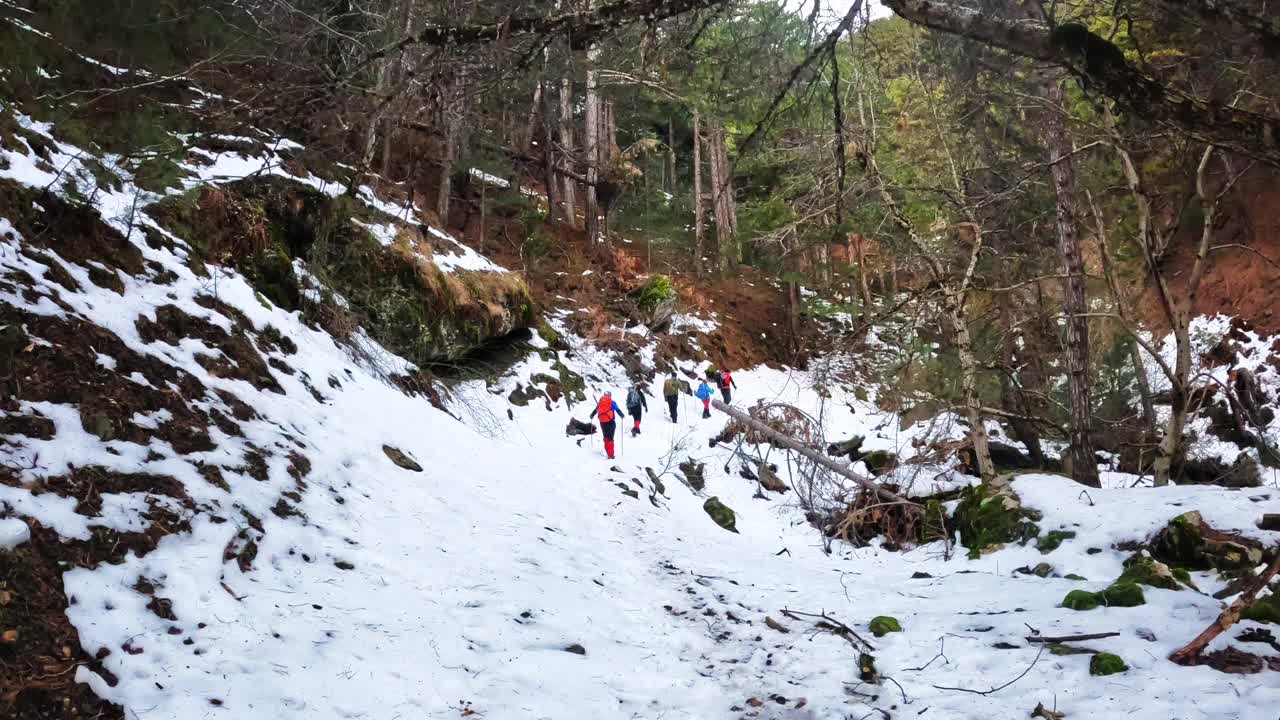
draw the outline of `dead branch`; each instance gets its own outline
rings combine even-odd
[[[784,608],[780,611],[783,616],[802,622],[810,622],[817,629],[827,631],[844,638],[857,648],[872,651],[876,648],[859,635],[852,629],[842,622],[823,613],[812,613]],[[862,647],[858,648],[859,643]]]
[[[1030,643],[1056,643],[1095,640],[1118,636],[1122,633],[1116,632],[1101,632],[1103,633],[1084,634],[1061,636],[1028,636],[1024,639]]]
[[[1258,594],[1280,571],[1280,552],[1263,573],[1254,578],[1241,595],[1216,618],[1214,622],[1187,644],[1170,655],[1169,660],[1181,665],[1194,665],[1198,661],[1200,653],[1209,642],[1238,622],[1243,611],[1252,605]]]

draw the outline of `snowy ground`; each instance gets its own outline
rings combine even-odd
[[[898,717],[957,718],[1025,717],[1038,702],[1077,718],[1274,718],[1280,690],[1276,675],[1237,676],[1173,665],[1163,659],[1218,614],[1219,602],[1191,591],[1147,590],[1147,606],[1075,612],[1058,606],[1069,589],[1101,589],[1119,573],[1118,540],[1140,539],[1178,513],[1199,508],[1212,523],[1280,541],[1252,524],[1277,491],[1186,488],[1089,491],[1057,476],[1025,476],[1015,484],[1027,505],[1045,512],[1042,528],[1074,528],[1079,534],[1048,555],[1016,546],[975,561],[943,559],[940,545],[899,553],[835,546],[832,553],[787,501],[755,499],[756,485],[724,470],[726,451],[707,448],[724,419],[700,420],[691,398],[684,398],[680,422],[669,422],[655,396],[638,438],[622,435],[618,460],[607,462],[594,438],[577,444],[562,432],[570,415],[585,419],[588,405],[509,407],[505,395],[515,383],[550,367],[533,357],[492,392],[475,385],[459,389],[470,406],[463,423],[391,387],[298,317],[263,304],[237,275],[219,278],[218,299],[243,313],[258,331],[272,325],[298,347],[286,360],[298,373],[271,372],[283,395],[208,372],[195,356],[217,352],[194,338],[176,345],[143,341],[134,321],[167,303],[224,328],[232,319],[195,301],[209,289],[173,251],[148,247],[135,226],[131,239],[155,267],[176,276],[168,286],[127,276],[123,296],[93,285],[85,268],[54,258],[81,286],[76,292],[54,285],[49,264],[15,252],[23,241],[11,231],[0,249],[0,270],[28,272],[37,292],[0,294],[0,301],[34,314],[68,314],[49,298],[56,293],[75,315],[111,331],[132,350],[185,370],[207,387],[228,393],[257,411],[237,438],[210,427],[216,449],[181,456],[167,443],[105,442],[83,430],[77,407],[49,403],[24,408],[53,419],[57,432],[48,440],[11,437],[7,448],[25,484],[84,465],[173,476],[192,496],[191,531],[170,535],[146,556],[65,574],[69,614],[89,655],[110,649],[102,665],[118,682],[82,667],[76,676],[139,720],[397,718],[829,718]],[[736,372],[738,404],[782,400],[825,415],[833,439],[866,433],[868,449],[907,449],[917,432],[839,390],[824,403],[804,373],[761,369]],[[24,487],[0,487],[0,546],[27,541],[23,518],[36,519],[68,538],[84,537],[94,525],[132,529],[144,523],[149,492],[108,495],[94,518],[78,514],[73,501]],[[1033,629],[1047,635],[1118,630],[1122,635],[1089,644],[1122,655],[1131,668],[1120,676],[1090,677],[1088,655],[1055,656],[1024,640]],[[893,679],[874,686],[859,681],[857,648],[782,614],[786,608],[834,616],[872,642],[879,671]],[[579,351],[565,362],[588,379],[589,395],[609,388],[621,399],[623,371],[612,359],[569,338]],[[664,469],[680,444],[680,454],[707,461],[708,488],[698,496]],[[737,535],[713,525],[701,506],[713,494],[737,512]],[[10,152],[8,176],[35,188],[50,183],[47,174]],[[1013,569],[1042,561],[1089,581],[1016,575]],[[159,617],[136,587],[145,577],[171,605],[173,620]],[[898,617],[905,631],[871,639],[866,623],[877,614]],[[274,449],[263,481],[249,475],[250,446]],[[311,461],[303,487],[291,476],[284,452],[296,448]],[[244,570],[226,551],[244,543],[242,533],[257,540],[257,554]],[[420,473],[393,465],[383,446],[397,448],[421,464]],[[196,462],[222,466],[226,489],[207,482]],[[104,218],[114,221],[130,188],[104,199]],[[137,417],[139,427],[163,427],[164,415]],[[296,491],[295,514],[271,511]],[[645,466],[662,473],[662,492],[647,478]],[[766,627],[769,616],[790,632]],[[322,387],[317,399],[303,379]]]

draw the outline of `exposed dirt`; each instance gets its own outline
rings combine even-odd
[[[1275,298],[1280,289],[1280,219],[1274,208],[1280,207],[1280,183],[1276,171],[1260,167],[1246,175],[1224,201],[1215,233],[1214,246],[1231,246],[1212,252],[1192,314],[1224,314],[1238,316],[1248,320],[1264,334],[1280,333],[1280,311],[1276,307]],[[1185,298],[1185,282],[1193,266],[1202,228],[1199,215],[1187,213],[1191,216],[1171,243],[1171,252],[1164,269],[1177,299]],[[1141,316],[1145,325],[1167,330],[1167,324],[1153,292],[1149,288],[1141,301]]]

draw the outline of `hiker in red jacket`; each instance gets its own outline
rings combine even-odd
[[[605,391],[592,412],[590,418],[598,419],[602,431],[604,447],[608,458],[614,460],[614,435],[616,427],[616,417],[625,417],[618,406],[613,400],[610,391]]]
[[[730,388],[736,389],[736,383],[734,382],[730,373],[726,368],[719,373],[717,381],[723,396],[723,402],[726,404],[731,404],[731,392]]]

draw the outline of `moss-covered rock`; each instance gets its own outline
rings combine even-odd
[[[737,533],[736,526],[736,515],[732,509],[722,503],[717,497],[713,496],[705,501],[703,505],[703,510],[721,527],[732,532]]]
[[[902,628],[899,622],[896,618],[889,616],[877,616],[870,621],[869,626],[869,630],[877,637],[882,637],[888,633],[897,632],[902,632]]]
[[[1042,554],[1047,554],[1058,548],[1064,540],[1076,538],[1076,531],[1057,530],[1053,530],[1038,538],[1036,542],[1037,547]]]
[[[964,489],[954,516],[956,526],[960,533],[961,542],[969,551],[969,556],[974,559],[982,553],[1010,542],[1025,542],[1039,534],[1039,529],[1030,519],[1030,514],[1023,509],[1017,497],[1009,490],[995,492],[989,484],[984,483]]]
[[[1241,618],[1263,623],[1273,623],[1280,624],[1280,594],[1273,592],[1268,595],[1257,599],[1251,606],[1242,612]]]
[[[705,464],[690,459],[685,462],[680,463],[678,467],[685,479],[687,484],[696,491],[701,491],[705,486]]]
[[[1064,608],[1083,611],[1093,609],[1100,606],[1117,607],[1133,607],[1145,604],[1145,598],[1141,588],[1138,584],[1131,582],[1117,582],[1100,592],[1094,593],[1083,590],[1071,590],[1061,603]]]
[[[1136,583],[1171,590],[1180,590],[1181,586],[1171,569],[1165,564],[1153,559],[1144,549],[1132,556],[1124,562],[1124,570],[1116,583]]]
[[[866,466],[871,475],[878,477],[892,469],[897,463],[897,457],[894,453],[883,450],[876,450],[862,456],[862,461]]]
[[[1085,577],[1075,573],[1070,573],[1064,576],[1064,580],[1065,579],[1076,581],[1088,581]]]
[[[1155,537],[1150,544],[1151,556],[1172,567],[1180,567],[1192,570],[1206,570],[1215,569],[1228,574],[1240,573],[1249,570],[1262,562],[1262,551],[1256,542],[1235,534],[1219,531],[1208,526],[1198,512],[1192,511],[1176,516]]]
[[[1083,590],[1072,590],[1067,595],[1062,602],[1062,606],[1069,609],[1081,611],[1094,609],[1100,605],[1100,601],[1097,594]]]
[[[1091,658],[1090,665],[1090,674],[1096,676],[1105,676],[1124,672],[1128,670],[1128,666],[1119,656],[1109,653],[1097,653]]]
[[[1118,581],[1099,593],[1098,596],[1102,604],[1113,607],[1133,607],[1145,604],[1145,597],[1141,588],[1137,583]]]

